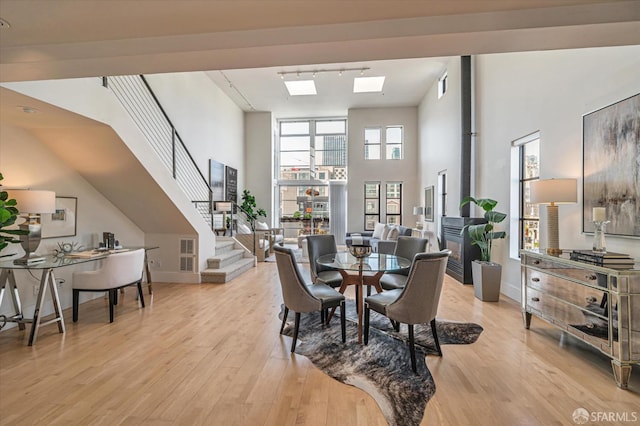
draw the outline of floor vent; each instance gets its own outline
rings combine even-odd
[[[180,267],[180,272],[195,272],[195,239],[180,239],[180,257],[179,261]]]

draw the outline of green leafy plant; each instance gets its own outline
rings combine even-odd
[[[468,232],[472,244],[479,246],[481,253],[481,260],[487,262],[491,262],[492,246],[492,240],[506,238],[506,232],[495,230],[495,225],[504,221],[507,215],[503,213],[494,210],[498,201],[487,198],[475,198],[468,196],[460,202],[460,208],[470,203],[474,203],[485,211],[484,216],[487,223],[474,225],[467,225],[462,229],[461,234]]]
[[[242,211],[245,215],[247,220],[251,225],[252,229],[253,229],[255,225],[255,221],[260,217],[266,217],[267,215],[266,211],[262,208],[258,208],[255,200],[255,196],[251,195],[249,190],[244,189],[242,196],[242,203],[241,207]]]
[[[302,217],[302,213],[300,211],[296,211],[294,212],[292,217],[295,219],[300,219]]]
[[[27,231],[16,229],[3,229],[14,224],[18,216],[19,212],[16,206],[17,204],[16,199],[9,199],[7,191],[2,190],[0,193],[0,252],[11,243],[20,243],[20,239],[13,237],[17,235],[25,235],[29,232]],[[3,176],[0,172],[0,181],[3,181]]]

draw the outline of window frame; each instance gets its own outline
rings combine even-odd
[[[364,231],[373,231],[375,227],[375,223],[380,222],[381,214],[380,208],[381,204],[381,182],[365,182],[363,188],[364,201],[363,205],[364,221]],[[376,200],[377,208],[377,212],[368,212],[367,206],[368,200]],[[368,185],[375,185],[376,189],[377,197],[368,197],[368,193],[367,188]],[[368,225],[368,218],[377,218],[373,222],[373,226],[369,227]]]

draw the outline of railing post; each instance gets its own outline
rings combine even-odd
[[[176,178],[176,131],[174,127],[172,127],[172,175],[175,180]]]

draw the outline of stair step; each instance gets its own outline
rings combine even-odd
[[[232,239],[221,239],[219,236],[216,241],[216,245],[215,247],[216,251],[216,255],[217,255],[234,250],[236,242]]]
[[[243,258],[231,264],[218,269],[207,269],[201,272],[201,283],[226,283],[255,266],[255,257],[246,257],[248,258]]]
[[[221,253],[218,252],[218,248],[216,246],[216,256],[211,258],[207,259],[207,264],[209,269],[219,269],[228,265],[232,264],[237,261],[243,258],[246,250],[240,249],[235,249],[227,251],[224,251]]]

